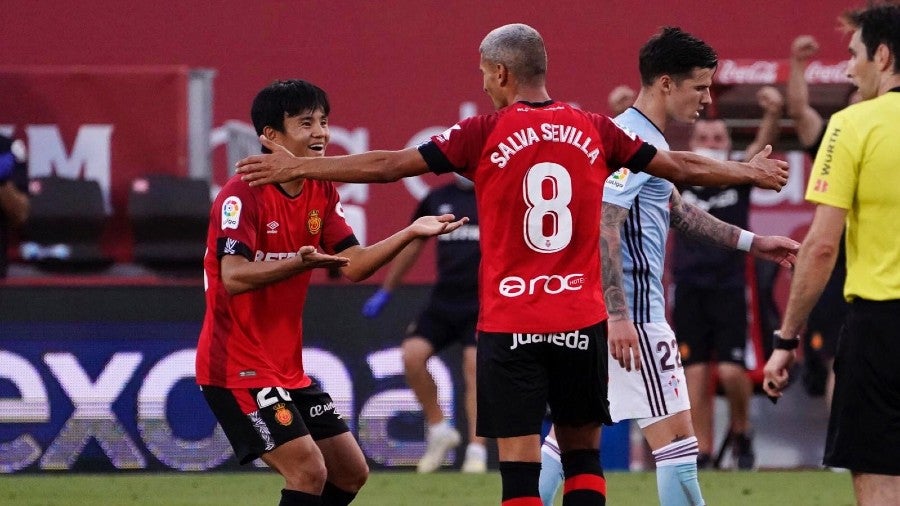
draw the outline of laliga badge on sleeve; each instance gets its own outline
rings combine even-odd
[[[221,215],[221,229],[237,229],[240,219],[240,215],[242,208],[242,203],[239,197],[233,196],[228,196],[222,204]]]

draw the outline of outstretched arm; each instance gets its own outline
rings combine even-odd
[[[608,325],[608,340],[610,353],[627,372],[631,370],[633,361],[635,370],[641,370],[641,363],[637,332],[630,317],[625,295],[621,245],[621,227],[628,215],[629,210],[616,205],[604,202],[602,206],[601,243],[601,269],[604,298],[609,316]]]
[[[805,74],[810,58],[816,54],[819,48],[816,39],[809,35],[801,35],[794,40],[791,47],[790,70],[787,88],[787,114],[795,123],[796,134],[802,146],[810,147],[817,141],[822,132],[824,124],[823,118],[815,109],[810,106],[808,85],[806,81]]]
[[[340,270],[350,280],[356,282],[366,279],[378,269],[391,260],[409,244],[415,240],[452,232],[468,222],[468,217],[464,217],[458,220],[451,214],[446,214],[439,216],[425,216],[421,217],[407,227],[376,243],[366,247],[358,246],[353,246],[338,253],[351,259],[349,263]]]
[[[782,116],[784,101],[782,96],[778,89],[772,86],[764,86],[757,91],[757,100],[759,105],[763,110],[763,114],[759,128],[753,141],[747,148],[745,152],[745,160],[749,161],[752,157],[762,150],[768,144],[774,144],[778,138],[780,133],[780,128],[779,121]]]
[[[413,147],[398,151],[372,151],[358,154],[330,157],[296,157],[284,148],[263,136],[259,136],[261,144],[273,152],[269,154],[260,154],[247,157],[237,163],[237,172],[252,186],[273,183],[280,183],[302,178],[341,182],[370,183],[390,182],[406,177],[423,174],[429,170],[427,164],[417,148]]]
[[[240,255],[224,255],[220,261],[220,273],[224,287],[231,296],[270,285],[311,269],[346,266],[349,260],[345,257],[324,254],[319,252],[312,246],[304,246],[297,252],[296,256],[279,260],[252,262]]]
[[[700,208],[684,201],[677,190],[673,190],[670,200],[670,223],[672,227],[689,237],[722,247],[734,249],[742,249],[751,253],[756,257],[775,262],[785,267],[791,267],[796,260],[795,254],[799,248],[799,243],[789,238],[780,236],[757,236],[741,229],[741,228],[718,219]],[[741,236],[749,239],[749,244],[742,244]]]
[[[658,150],[654,157],[644,170],[649,174],[664,178],[680,185],[715,186],[752,184],[761,188],[779,190],[787,183],[788,165],[786,161],[767,158],[773,149],[768,144],[762,151],[754,156],[749,162],[719,161],[690,152]]]

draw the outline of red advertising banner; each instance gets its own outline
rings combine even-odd
[[[26,141],[29,154],[29,176],[33,178],[54,175],[67,178],[96,180],[100,185],[110,220],[104,239],[104,251],[118,261],[128,261],[131,255],[131,236],[126,215],[127,198],[131,183],[136,177],[153,173],[187,175],[187,113],[188,67],[177,65],[161,66],[0,66],[0,132]]]

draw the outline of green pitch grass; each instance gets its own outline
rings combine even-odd
[[[61,506],[98,505],[121,506],[234,505],[277,505],[280,498],[281,478],[269,472],[239,473],[212,473],[102,474],[0,475],[0,504],[13,506]],[[849,506],[854,504],[850,474],[825,471],[767,472],[701,472],[701,484],[707,504],[724,506],[783,504],[793,506]],[[421,476],[410,472],[374,472],[354,503],[363,506],[439,506],[498,505],[500,496],[500,479],[496,472],[480,475],[466,475],[450,471]],[[609,506],[657,505],[655,477],[652,473],[608,473]]]

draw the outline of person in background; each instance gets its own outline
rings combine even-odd
[[[478,268],[480,260],[479,231],[473,182],[455,173],[454,181],[431,191],[419,204],[412,219],[439,212],[468,216],[468,223],[452,233],[437,237],[437,276],[426,307],[415,322],[411,323],[402,344],[404,369],[407,382],[421,405],[425,419],[427,449],[416,467],[419,473],[428,473],[439,469],[448,451],[460,443],[460,434],[446,419],[439,403],[436,383],[427,368],[427,359],[456,342],[463,345],[463,376],[465,383],[465,406],[468,425],[468,442],[461,470],[470,473],[481,473],[487,471],[487,454],[484,438],[476,436],[476,387],[475,383],[476,343],[475,327],[478,314]],[[380,289],[367,300],[363,307],[363,315],[368,318],[375,318],[388,302],[405,275],[418,259],[427,240],[421,239],[412,242],[396,256]]]
[[[609,313],[609,402],[613,422],[635,419],[654,455],[659,502],[664,506],[704,505],[697,473],[697,439],[692,428],[690,404],[675,335],[666,320],[662,275],[670,226],[689,236],[729,249],[738,248],[770,260],[789,263],[798,244],[785,237],[756,236],[736,226],[723,222],[683,197],[670,181],[643,173],[635,173],[623,168],[607,179],[603,196],[601,239],[603,288]],[[642,86],[634,105],[614,119],[617,124],[662,149],[669,148],[664,135],[673,122],[693,123],[711,102],[709,90],[718,61],[716,53],[708,44],[678,28],[667,27],[649,39],[641,49],[639,58]],[[544,458],[541,477],[542,499],[547,506],[562,479],[554,468],[558,458]],[[640,349],[641,368],[633,368],[625,349],[636,346]],[[552,456],[552,439],[548,436],[542,449],[542,457]]]
[[[691,405],[691,413],[698,443],[698,468],[711,467],[714,447],[714,376],[722,387],[728,402],[729,412],[728,440],[738,469],[753,469],[755,462],[749,418],[749,406],[754,388],[746,370],[746,349],[748,332],[746,289],[746,257],[743,251],[711,248],[706,243],[678,234],[673,251],[673,274],[675,289],[672,317],[679,343]],[[702,209],[717,218],[745,230],[749,229],[750,196],[751,186],[745,185],[724,187],[680,187],[683,200]],[[764,86],[757,93],[757,102],[764,112],[755,138],[744,152],[744,160],[748,159],[777,139],[783,110],[783,97],[775,87]],[[724,160],[730,159],[733,141],[725,122],[720,119],[703,119],[696,122],[689,138],[689,147],[694,152]]]
[[[20,227],[27,220],[31,208],[31,204],[28,198],[28,168],[26,162],[27,158],[25,148],[25,143],[19,140],[0,135],[0,279],[5,278],[9,267],[9,259],[6,252],[9,247],[10,233],[15,229]]]
[[[832,115],[813,165],[805,198],[816,205],[810,229],[801,245],[781,328],[773,336],[773,352],[765,367],[764,390],[777,400],[789,383],[789,371],[795,362],[802,328],[824,288],[838,256],[842,234],[846,227],[846,277],[843,293],[850,306],[838,343],[834,365],[835,381],[823,462],[826,466],[850,469],[858,505],[900,505],[900,366],[900,268],[900,234],[895,233],[900,212],[900,120],[900,18],[900,5],[883,3],[848,13],[843,17],[850,31],[848,74],[864,100]]]
[[[768,159],[765,151],[749,163],[721,162],[690,153],[659,150],[615,125],[607,116],[582,110],[550,97],[546,86],[547,56],[542,36],[527,24],[508,24],[490,31],[479,46],[482,85],[497,111],[467,118],[419,146],[390,151],[382,150],[337,157],[307,158],[294,156],[266,137],[260,140],[274,152],[247,157],[237,163],[237,172],[252,185],[307,179],[353,182],[389,182],[426,173],[459,173],[474,182],[481,230],[482,261],[479,272],[479,312],[476,373],[477,385],[478,436],[497,438],[503,505],[539,506],[540,438],[544,415],[549,404],[556,429],[566,483],[563,502],[568,506],[605,504],[606,485],[599,459],[600,425],[611,422],[607,398],[607,365],[606,312],[600,276],[600,230],[602,190],[606,177],[621,166],[688,184],[742,184],[751,182],[765,188],[781,189],[787,181],[786,161]],[[637,351],[637,342],[617,349],[617,357]]]
[[[223,186],[211,208],[204,268],[206,311],[196,353],[196,380],[242,465],[259,458],[285,478],[280,506],[345,506],[352,501],[369,476],[365,456],[329,394],[303,370],[303,310],[313,269],[336,266],[353,282],[367,278],[414,240],[457,230],[467,219],[454,220],[453,214],[421,217],[404,229],[373,245],[362,247],[346,221],[334,183],[300,179],[289,182],[252,187],[236,175]],[[303,80],[276,81],[259,92],[253,102],[250,116],[259,135],[300,157],[323,157],[330,138],[328,123],[330,105],[325,91]]]
[[[637,95],[635,91],[630,87],[626,85],[618,85],[609,93],[607,103],[612,117],[618,116],[633,105]]]
[[[825,394],[826,405],[830,408],[834,385],[833,363],[840,329],[846,317],[849,307],[843,296],[843,288],[846,277],[846,264],[845,239],[842,235],[835,265],[821,296],[809,316],[804,336],[804,385],[811,394]],[[794,40],[791,47],[790,69],[786,100],[788,116],[794,121],[794,127],[801,147],[814,159],[824,137],[826,124],[820,113],[810,105],[809,88],[805,76],[805,71],[819,47],[815,37],[808,35],[801,35]],[[860,101],[858,90],[854,89],[848,100],[848,106]]]

